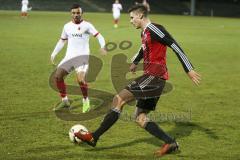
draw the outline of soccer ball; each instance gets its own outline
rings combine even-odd
[[[69,131],[69,137],[71,142],[76,143],[81,143],[82,141],[74,135],[74,133],[81,132],[82,134],[86,134],[88,131],[86,127],[82,125],[78,124],[73,126],[72,126],[70,130]]]

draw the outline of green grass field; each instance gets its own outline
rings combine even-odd
[[[50,62],[50,55],[61,33],[63,25],[71,19],[68,12],[31,12],[28,19],[19,18],[19,12],[0,11],[0,90],[0,159],[32,159],[36,160],[57,159],[86,159],[103,160],[108,159],[143,160],[156,159],[152,153],[161,146],[162,142],[151,136],[132,121],[121,120],[102,137],[96,148],[91,148],[86,145],[73,145],[68,138],[68,131],[72,125],[79,123],[84,125],[90,130],[96,129],[104,115],[85,121],[66,121],[59,119],[52,110],[59,101],[58,93],[49,87],[48,79],[54,69]],[[157,15],[150,15],[152,21],[163,24],[179,43],[185,51],[198,72],[202,74],[202,83],[198,88],[189,80],[177,58],[170,48],[168,52],[168,66],[170,74],[170,82],[174,87],[173,91],[163,96],[158,104],[157,112],[169,115],[187,114],[191,109],[191,120],[183,121],[166,121],[159,123],[163,129],[176,138],[180,144],[180,152],[166,156],[160,159],[179,159],[183,160],[202,159],[218,160],[223,159],[235,160],[240,158],[239,114],[240,110],[239,103],[240,69],[239,63],[240,55],[240,20],[228,18],[200,17]],[[133,28],[129,22],[129,18],[127,14],[122,15],[119,29],[113,29],[111,14],[93,13],[85,13],[84,18],[93,23],[105,38],[107,42],[119,43],[123,40],[132,40],[133,46],[127,50],[116,49],[103,58],[98,52],[99,45],[96,39],[91,39],[91,53],[103,60],[103,67],[95,82],[89,86],[114,94],[116,93],[112,85],[111,78],[111,60],[114,55],[121,53],[125,54],[130,60],[140,46],[140,31]],[[74,73],[67,79],[68,83],[76,85]],[[134,107],[126,105],[125,110],[129,113],[133,111]],[[64,50],[57,57],[58,63],[64,55]],[[81,98],[76,95],[70,95],[70,98]],[[76,108],[75,113],[79,113],[81,108]]]

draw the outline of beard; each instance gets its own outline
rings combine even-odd
[[[81,17],[79,16],[80,17],[75,17],[73,18],[74,22],[79,23],[81,21]]]

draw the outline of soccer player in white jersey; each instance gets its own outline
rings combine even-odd
[[[28,10],[28,6],[29,2],[28,0],[22,0],[21,4],[22,3],[21,13],[21,17],[27,17],[27,16],[28,12],[27,14]]]
[[[120,13],[122,9],[122,6],[119,2],[119,0],[115,0],[115,2],[112,6],[112,9],[114,21],[114,27],[117,28],[118,26],[119,19],[120,17]]]
[[[64,77],[68,75],[74,68],[77,75],[77,80],[80,86],[83,96],[83,108],[82,112],[84,113],[89,111],[90,107],[90,102],[88,98],[88,86],[85,77],[88,70],[88,61],[90,52],[89,45],[89,39],[90,35],[91,35],[97,38],[101,48],[100,49],[101,54],[105,55],[107,53],[105,49],[105,41],[103,37],[95,28],[92,24],[88,22],[83,20],[82,17],[83,12],[79,4],[75,4],[71,7],[72,21],[65,24],[61,35],[61,39],[58,42],[54,50],[51,55],[51,61],[54,65],[54,58],[60,51],[64,46],[65,42],[68,42],[67,48],[66,55],[58,65],[54,78],[61,97],[62,101],[56,109],[59,109],[65,107],[70,107],[70,103],[67,96],[66,91],[66,86],[64,82]]]

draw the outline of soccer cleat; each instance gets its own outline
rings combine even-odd
[[[88,98],[84,99],[83,99],[82,103],[83,102],[82,114],[83,113],[85,113],[89,111],[90,109],[90,102]]]
[[[166,144],[168,143],[163,144],[161,148],[154,153],[156,156],[160,157],[166,154],[168,154],[174,152],[178,150],[179,146],[177,142],[172,142],[174,143]]]
[[[96,139],[95,141],[92,135],[93,134],[89,132],[82,134],[79,130],[79,132],[74,133],[75,136],[80,139],[84,142],[85,142],[89,145],[93,147],[95,147],[97,142]]]
[[[70,108],[70,102],[68,101],[62,101],[61,103],[54,108],[54,112],[55,111],[65,108]]]

